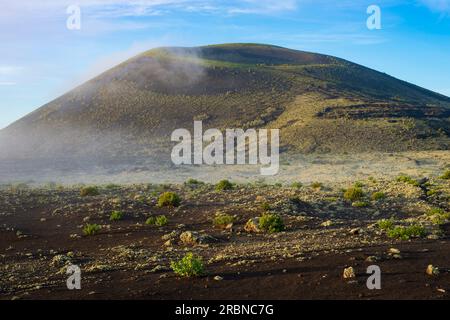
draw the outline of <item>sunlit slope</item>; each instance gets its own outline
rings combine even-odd
[[[192,48],[161,48],[148,51],[121,64],[38,109],[0,132],[1,156],[10,158],[57,157],[98,157],[105,158],[143,156],[167,156],[170,151],[170,133],[177,128],[192,129],[193,120],[203,120],[205,128],[259,128],[268,127],[281,129],[282,150],[289,153],[312,152],[349,152],[445,149],[449,147],[450,99],[441,95],[356,64],[338,58],[265,45],[251,44],[226,44]]]

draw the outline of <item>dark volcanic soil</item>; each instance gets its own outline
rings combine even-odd
[[[428,210],[438,207],[446,209],[448,181],[436,179],[426,185],[439,190],[438,195],[424,196],[423,185],[417,186],[395,181],[363,181],[363,187],[368,207],[357,207],[344,200],[339,186],[306,187],[298,188],[258,185],[235,186],[233,190],[218,192],[210,185],[173,186],[147,185],[100,188],[100,195],[80,197],[79,187],[30,188],[23,186],[5,186],[0,192],[0,299],[9,299],[239,299],[448,299],[450,290],[450,227],[447,223],[439,226],[430,223]],[[247,233],[243,227],[249,219],[263,215],[262,203],[270,204],[270,211],[280,213],[286,227],[284,233]],[[393,217],[398,225],[420,224],[426,228],[426,236],[409,240],[391,239],[375,225],[378,219]],[[197,278],[178,278],[170,268],[170,261],[180,259],[188,251],[203,258],[207,275]],[[65,269],[70,264],[79,265],[82,271],[82,290],[67,290]],[[159,194],[167,190],[176,191],[182,197],[182,205],[177,208],[155,206]],[[366,286],[368,265],[378,265],[381,269],[382,290],[369,290]],[[213,227],[212,220],[218,211],[236,215],[232,229],[221,230]],[[186,244],[179,239],[185,230],[212,237],[214,241]],[[147,217],[165,215],[170,222],[162,227],[145,225]],[[82,227],[88,223],[101,225],[100,233],[89,236],[83,235]],[[378,201],[370,200],[370,194],[378,190],[386,191],[386,198]],[[355,269],[356,278],[343,279],[343,269],[350,266]],[[122,221],[109,221],[112,210],[121,210],[124,214]],[[439,267],[440,275],[430,276],[425,272],[429,264]],[[292,196],[302,201],[293,202]]]

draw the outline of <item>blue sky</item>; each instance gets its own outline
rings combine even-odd
[[[159,46],[192,46],[217,43],[238,42],[253,42],[273,44],[298,49],[334,55],[387,73],[396,77],[450,96],[450,0],[370,0],[342,0],[336,1],[314,0],[148,0],[133,1],[111,0],[13,0],[1,0],[0,21],[0,129],[67,91],[137,53]],[[369,30],[366,25],[368,6],[374,4],[381,8],[382,30]],[[66,12],[67,6],[78,4],[81,10],[81,30],[67,30],[66,22],[69,16]]]

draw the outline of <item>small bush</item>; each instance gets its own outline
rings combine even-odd
[[[391,219],[384,219],[377,221],[377,225],[379,229],[386,231],[387,230],[393,229],[395,225],[395,221],[392,217]]]
[[[213,226],[217,228],[226,228],[226,227],[234,222],[234,217],[228,214],[224,213],[217,213],[213,221]]]
[[[426,234],[425,228],[422,226],[415,224],[417,225],[405,226],[397,226],[393,228],[386,231],[387,236],[391,238],[399,239],[404,240],[408,240],[414,237],[424,237]]]
[[[371,195],[371,199],[375,201],[381,200],[386,198],[386,194],[383,192],[376,192]]]
[[[80,194],[82,197],[89,196],[95,196],[99,195],[99,191],[97,187],[93,186],[88,186],[90,187],[85,187],[81,188],[80,193]]]
[[[162,215],[160,216],[158,216],[155,221],[155,225],[159,227],[164,226],[168,224],[168,220],[166,216]]]
[[[176,262],[172,261],[170,265],[175,274],[179,276],[186,277],[191,277],[200,276],[205,273],[205,269],[201,258],[194,256],[193,253],[187,253],[182,259]]]
[[[107,184],[105,187],[105,189],[110,190],[117,190],[121,188],[119,185],[113,184]]]
[[[304,185],[300,182],[296,182],[292,183],[291,187],[295,189],[301,189],[303,186]]]
[[[270,211],[271,209],[271,207],[269,203],[267,202],[263,202],[260,206],[263,211]]]
[[[122,219],[124,215],[122,211],[113,211],[110,216],[110,221],[118,221]]]
[[[359,181],[358,181],[354,183],[354,187],[361,188],[365,185],[361,182]]]
[[[450,179],[450,170],[446,170],[444,174],[439,178],[443,179],[448,180]]]
[[[148,225],[155,225],[156,223],[156,217],[152,217],[154,216],[150,217],[146,220],[145,224]]]
[[[403,182],[414,186],[418,186],[420,185],[418,181],[411,178],[411,177],[405,175],[401,175],[395,179],[399,182]]]
[[[222,180],[216,185],[215,189],[216,191],[231,190],[233,188],[233,184],[230,181],[226,180]]]
[[[348,189],[347,189],[344,194],[344,198],[347,200],[354,201],[358,200],[364,197],[364,193],[362,189],[358,187],[352,187]]]
[[[444,224],[450,221],[450,212],[446,212],[446,211],[440,208],[433,208],[429,210],[428,210],[426,214],[429,216],[433,224],[439,225]]]
[[[98,224],[87,224],[83,229],[83,231],[84,235],[88,236],[93,235],[99,232],[101,228]]]
[[[323,184],[319,182],[313,182],[311,185],[312,188],[315,189],[321,189],[323,186]]]
[[[369,203],[368,203],[364,201],[355,201],[357,202],[353,202],[352,205],[353,207],[357,207],[360,208],[369,206]]]
[[[187,180],[184,184],[187,186],[204,185],[204,182],[191,178]]]
[[[264,214],[259,220],[259,228],[267,232],[271,233],[280,232],[284,230],[284,225],[281,217],[277,214]]]
[[[181,201],[180,197],[175,193],[173,192],[163,192],[165,193],[161,194],[158,200],[158,204],[157,202],[158,207],[170,206],[177,207],[180,205]]]

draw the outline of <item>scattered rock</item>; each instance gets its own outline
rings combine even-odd
[[[322,223],[321,224],[322,227],[329,227],[333,225],[333,222],[330,220],[328,220]]]
[[[390,248],[388,251],[388,253],[392,255],[395,254],[400,254],[400,250],[395,248]]]
[[[343,278],[346,279],[351,279],[356,277],[355,271],[353,267],[347,267],[349,268],[345,268],[343,272]]]
[[[440,273],[438,268],[430,264],[430,266],[429,264],[426,270],[426,274],[430,276],[436,276],[440,274],[438,273]]]
[[[222,281],[223,279],[224,278],[218,275],[214,277],[214,280],[217,281]]]
[[[360,228],[354,228],[350,230],[349,233],[353,235],[358,235],[362,233],[362,229]]]
[[[201,234],[197,232],[193,231],[187,231],[182,233],[181,232],[180,238],[181,242],[186,245],[209,244],[208,243],[216,242],[216,239],[206,234]]]

